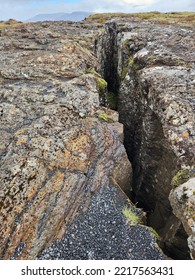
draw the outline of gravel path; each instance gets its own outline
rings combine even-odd
[[[137,226],[131,226],[127,225],[126,220],[121,213],[122,208],[127,204],[124,198],[120,195],[120,191],[115,186],[107,186],[93,198],[92,203],[86,212],[79,215],[74,224],[70,227],[68,231],[60,241],[56,241],[52,246],[44,250],[38,259],[86,259],[116,259],[145,260],[149,259],[153,260],[160,259],[167,259],[160,250],[159,250],[153,237],[147,227],[139,225]]]

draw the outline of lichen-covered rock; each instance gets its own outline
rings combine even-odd
[[[176,216],[182,223],[189,237],[188,240],[188,244],[191,252],[191,256],[194,260],[195,258],[195,246],[194,248],[195,240],[195,178],[191,178],[186,182],[171,191],[169,197],[173,211]]]
[[[180,170],[189,170],[193,177],[195,165],[195,144],[194,83],[195,72],[194,39],[194,28],[192,24],[168,24],[162,25],[157,22],[125,17],[124,19],[119,18],[107,22],[96,46],[97,56],[100,63],[100,72],[107,78],[108,86],[116,92],[118,101],[117,105],[120,121],[124,124],[125,146],[133,167],[133,197],[143,207],[150,212],[148,222],[159,232],[166,247],[170,246],[174,258],[182,258],[188,255],[187,241],[186,247],[181,244],[188,236],[180,226],[181,222],[173,215],[172,209],[168,198],[172,187],[171,183],[174,176]],[[111,72],[107,66],[111,64]],[[115,88],[111,88],[114,83]],[[182,237],[182,242],[178,241]],[[174,245],[176,249],[174,254]]]
[[[102,244],[109,246],[113,254],[106,254],[105,250],[93,252],[83,248],[82,254],[74,255],[75,251],[78,247],[80,241],[85,242],[85,234],[90,235],[88,223],[79,228],[79,238],[68,247],[69,255],[61,251],[62,258],[70,258],[74,257],[83,258],[88,254],[88,258],[114,258],[119,256],[121,238],[131,254],[126,255],[122,250],[123,257],[134,258],[166,258],[157,246],[154,238],[146,227],[140,228],[145,237],[138,242],[130,235],[140,231],[138,226],[131,230],[123,217],[120,205],[116,205],[120,197],[120,203],[134,207],[125,195],[121,196],[122,189],[126,191],[131,189],[131,166],[122,143],[123,135],[122,126],[118,121],[118,114],[106,108],[100,107],[99,96],[99,90],[96,74],[86,70],[95,69],[97,65],[97,61],[91,50],[91,43],[96,31],[96,25],[92,26],[84,23],[46,22],[45,23],[25,24],[12,28],[4,29],[1,34],[0,51],[0,155],[1,162],[0,171],[0,259],[34,259],[39,257],[57,242],[66,246],[66,237],[77,224],[77,217],[82,220],[87,215],[91,222],[93,233],[98,232],[102,236],[101,240],[91,240],[97,248],[102,248]],[[119,233],[114,240],[113,244],[108,243],[114,233],[108,230],[108,234],[103,235],[103,231],[110,222],[114,223],[113,232],[116,228]],[[90,212],[97,209],[103,200],[104,206],[97,220]],[[58,252],[54,250],[53,259],[58,259]],[[101,227],[101,218],[105,218],[105,226]],[[131,241],[127,245],[124,239],[128,236]],[[109,195],[103,194],[106,188],[110,189]],[[107,118],[100,118],[101,114],[107,114]],[[139,252],[139,246],[143,250],[145,255]],[[125,229],[120,233],[120,227]],[[138,247],[138,252],[133,249]],[[145,240],[149,241],[146,246]],[[111,205],[114,210],[110,210]],[[93,243],[90,248],[93,249]]]

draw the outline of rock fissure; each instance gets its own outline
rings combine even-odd
[[[192,89],[190,85],[192,79],[189,75],[193,73],[193,69],[178,67],[174,60],[175,55],[174,50],[168,50],[169,62],[164,54],[165,50],[160,50],[162,47],[158,45],[163,38],[163,33],[156,38],[155,33],[155,26],[153,26],[152,34],[143,24],[133,29],[130,23],[125,32],[120,21],[106,23],[104,32],[99,36],[99,42],[96,47],[97,56],[100,63],[99,71],[108,83],[108,89],[115,93],[120,122],[124,125],[124,144],[133,169],[132,192],[129,194],[132,201],[145,210],[148,214],[148,225],[153,227],[160,234],[161,238],[160,246],[166,253],[173,258],[180,259],[189,259],[189,251],[187,241],[188,236],[180,220],[175,215],[170,203],[169,196],[172,189],[171,183],[172,179],[179,169],[186,168],[191,171],[192,177],[194,168],[194,150],[192,151],[193,139],[189,139],[191,144],[185,143],[188,139],[180,138],[179,143],[186,150],[181,153],[181,147],[173,147],[178,145],[172,142],[169,136],[174,122],[175,137],[180,137],[177,129],[183,131],[190,123],[190,114],[192,115],[193,109],[189,107],[183,112],[185,120],[184,122],[177,113],[174,118],[175,111],[169,112],[169,104],[174,102],[177,104],[181,102],[181,106],[188,106],[192,101]],[[171,95],[163,97],[164,89]],[[191,125],[191,132],[194,128],[194,124]],[[139,33],[133,30],[139,28]],[[156,43],[156,50],[152,45]],[[151,43],[151,34],[154,36]],[[156,56],[161,57],[161,59],[156,59]],[[171,31],[178,32],[176,29]],[[178,89],[180,94],[177,96]],[[154,60],[153,64],[150,60]],[[188,91],[188,95],[184,94]],[[151,54],[151,49],[154,54]],[[187,138],[189,138],[186,131]]]

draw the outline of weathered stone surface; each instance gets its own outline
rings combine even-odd
[[[174,214],[178,217],[181,221],[189,237],[188,240],[188,244],[191,252],[191,256],[194,260],[195,258],[195,251],[194,247],[195,241],[195,233],[194,235],[195,229],[195,178],[192,178],[186,182],[175,189],[172,190],[169,196],[169,197]]]
[[[135,226],[131,229],[126,223],[121,211],[121,205],[126,205],[134,210],[134,207],[122,192],[120,187],[126,190],[131,188],[131,166],[121,141],[123,137],[122,128],[118,121],[118,114],[100,106],[96,73],[85,72],[97,67],[97,61],[91,50],[92,39],[97,31],[96,25],[68,23],[62,22],[47,22],[34,24],[25,24],[12,28],[6,28],[1,32],[0,53],[0,154],[1,161],[0,175],[0,259],[35,259],[57,243],[66,244],[66,237],[77,224],[77,215],[80,220],[87,216],[93,226],[93,232],[98,231],[103,237],[94,244],[98,248],[102,248],[102,244],[110,246],[109,252],[114,251],[115,255],[99,250],[88,254],[87,248],[82,248],[82,254],[74,255],[79,242],[68,247],[69,255],[60,250],[61,258],[70,258],[74,256],[80,258],[111,258],[118,257],[159,259],[166,258],[157,246],[153,236],[146,227]],[[97,221],[97,217],[105,219],[105,226],[114,221],[117,214],[116,222],[111,231],[123,229],[116,237],[113,244],[108,243],[113,232],[103,235],[104,226],[99,228],[101,220]],[[77,242],[84,241],[85,233],[89,234],[87,222],[79,233],[80,238]],[[95,217],[89,213],[97,208],[102,199],[103,205],[101,212]],[[138,232],[143,233],[143,237],[137,242],[134,237]],[[50,258],[55,259],[59,258],[58,253],[55,249]],[[101,117],[100,110],[108,115],[108,121]],[[123,253],[119,254],[121,238],[123,240]],[[128,250],[133,252],[126,255],[124,249],[125,244]],[[129,238],[130,242],[125,243],[125,237]],[[120,199],[120,205],[114,203]]]
[[[162,25],[155,22],[143,21],[125,18],[108,21],[103,32],[99,37],[99,42],[96,47],[101,72],[106,78],[111,90],[113,84],[118,84],[118,88],[114,87],[119,100],[117,106],[119,113],[119,119],[124,124],[125,134],[125,146],[133,167],[133,191],[134,199],[143,207],[150,212],[148,222],[152,224],[161,235],[166,246],[173,242],[177,248],[175,257],[183,257],[183,251],[187,252],[188,248],[183,249],[183,245],[178,240],[183,232],[180,226],[180,222],[173,214],[168,197],[172,188],[171,183],[173,176],[180,170],[189,170],[192,177],[194,176],[195,161],[195,125],[194,102],[195,93],[194,88],[195,69],[194,42],[194,26],[186,23],[186,27],[179,23]],[[111,64],[111,71],[107,73],[108,69]]]

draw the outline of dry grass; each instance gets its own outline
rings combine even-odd
[[[172,12],[168,13],[152,12],[148,12],[146,13],[128,13],[130,14],[124,13],[110,13],[94,14],[90,16],[85,20],[88,22],[96,22],[102,24],[103,24],[108,20],[112,19],[113,18],[122,18],[126,19],[137,18],[141,20],[145,20],[144,19],[156,21],[159,23],[168,23],[172,22],[181,23],[195,23],[195,12]]]
[[[136,16],[142,19],[143,19],[162,20],[168,22],[185,22],[190,23],[188,22],[194,23],[195,21],[195,13],[193,12],[179,12],[163,13],[155,12],[151,12],[149,13],[140,13],[136,14]]]
[[[23,24],[22,22],[14,20],[15,19],[10,19],[7,21],[0,21],[0,30],[14,28],[16,28],[22,24]]]

